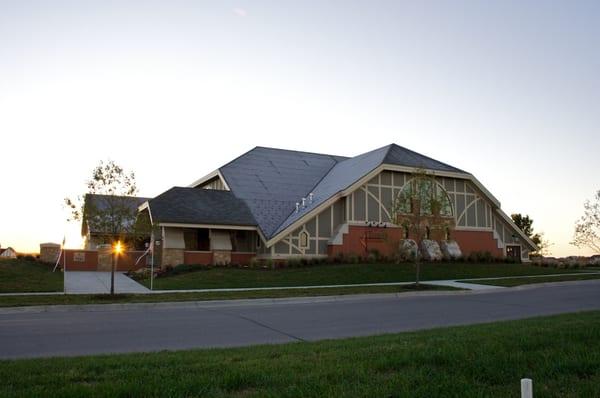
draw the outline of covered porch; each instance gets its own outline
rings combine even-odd
[[[197,226],[161,226],[161,240],[155,240],[155,258],[160,259],[160,267],[173,266],[181,264],[198,265],[226,265],[235,264],[244,265],[249,263],[256,254],[256,249],[260,244],[260,236],[253,227],[235,226],[216,226],[201,225]]]
[[[228,191],[197,188],[174,187],[140,206],[138,217],[147,217],[152,227],[152,248],[154,256],[154,264],[162,268],[184,264],[222,265],[237,264],[248,264],[264,241],[256,222],[245,203]]]

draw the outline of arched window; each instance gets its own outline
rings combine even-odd
[[[404,226],[404,239],[409,239],[409,230],[408,226]]]
[[[438,214],[445,217],[450,217],[453,215],[451,202],[447,193],[443,187],[433,179],[429,178],[417,177],[409,181],[403,186],[396,199],[396,207],[400,214],[412,214],[414,210],[413,205],[418,206],[421,215],[427,215]]]
[[[451,238],[451,234],[450,229],[451,228],[447,227],[445,229],[445,240],[450,240]]]
[[[430,239],[430,235],[431,231],[429,226],[428,225],[425,229],[425,239]]]
[[[309,235],[306,231],[302,231],[300,234],[299,239],[299,244],[300,248],[308,248],[309,244]]]

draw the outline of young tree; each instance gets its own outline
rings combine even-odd
[[[600,253],[600,190],[596,192],[593,201],[587,200],[584,204],[584,215],[576,222],[575,229],[574,238],[571,244],[580,248],[583,247],[587,247],[591,249],[596,253]]]
[[[79,221],[93,227],[97,234],[104,237],[105,241],[110,243],[112,247],[122,247],[121,242],[134,240],[136,236],[147,233],[147,226],[136,221],[137,213],[137,207],[131,206],[131,197],[138,193],[134,172],[128,173],[113,161],[110,160],[106,162],[102,162],[93,170],[91,179],[87,181],[87,193],[83,198],[79,197],[75,200],[65,197],[65,203],[70,213],[67,221]],[[110,293],[114,294],[115,257],[113,254],[111,268],[111,284]]]
[[[534,254],[541,255],[548,255],[550,246],[552,246],[551,242],[544,238],[544,232],[534,233],[533,224],[533,220],[527,215],[524,216],[520,213],[510,214],[514,223],[522,230],[525,235],[529,237],[534,244],[539,248]]]
[[[429,173],[423,169],[416,169],[411,175],[411,179],[406,184],[399,194],[393,200],[390,211],[393,222],[404,227],[414,239],[417,245],[416,255],[411,256],[415,266],[415,284],[419,287],[420,279],[420,251],[423,241],[431,230],[449,228],[450,224],[449,218],[444,218],[451,210],[450,202],[445,192],[438,190],[434,174]]]

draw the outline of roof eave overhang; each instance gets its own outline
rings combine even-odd
[[[254,225],[225,224],[203,223],[190,223],[168,222],[158,222],[157,225],[161,227],[188,228],[199,228],[216,229],[243,230],[256,231],[260,236],[263,241],[266,242],[266,239],[260,228]]]
[[[534,251],[538,251],[539,249],[537,245],[515,224],[511,217],[508,216],[502,209],[499,208],[495,210],[503,219],[506,222],[518,233],[520,237],[524,240],[531,246],[533,252]]]

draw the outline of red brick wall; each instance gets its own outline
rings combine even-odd
[[[197,264],[208,265],[212,264],[213,258],[213,254],[214,253],[210,252],[184,251],[184,264],[195,265]]]
[[[393,255],[396,251],[400,240],[403,238],[404,232],[401,228],[394,228],[390,227],[386,228],[359,226],[349,226],[349,233],[344,235],[343,245],[328,245],[328,256],[335,256],[341,253],[348,255],[364,256],[368,255],[368,251],[377,250],[381,254],[387,256]]]
[[[496,239],[494,239],[492,231],[470,231],[456,230],[451,232],[451,239],[456,240],[461,250],[463,255],[467,256],[474,251],[489,251],[494,257],[503,257],[503,250],[498,248]]]
[[[390,227],[386,228],[359,226],[349,226],[349,232],[344,237],[342,245],[328,245],[328,255],[333,257],[341,253],[345,255],[351,255],[364,256],[368,255],[368,250],[378,250],[380,254],[387,256],[391,256],[396,253],[400,240],[404,238],[404,232],[403,228]],[[502,249],[498,249],[497,242],[493,237],[492,231],[459,231],[455,230],[451,232],[451,239],[456,240],[464,256],[474,251],[489,251],[493,255],[499,257],[503,256]],[[431,236],[438,241],[442,238],[443,231],[431,231],[436,232],[441,236]],[[365,233],[372,238],[365,239]],[[411,235],[410,238],[415,239]],[[365,240],[367,244],[365,248]]]
[[[117,268],[118,271],[123,271],[136,270],[142,268],[146,266],[146,259],[141,259],[136,266],[135,263],[144,253],[144,251],[128,251],[121,254],[118,259]]]
[[[253,253],[231,252],[231,263],[234,264],[247,265],[250,263],[251,259],[255,257],[257,255],[254,253]]]
[[[94,250],[85,250],[65,249],[63,253],[60,257],[60,265],[64,267],[65,254],[66,256],[66,265],[67,271],[96,271],[98,264],[98,251]],[[116,271],[127,271],[142,268],[146,266],[146,262],[143,258],[136,267],[135,263],[140,256],[145,252],[142,251],[127,251],[119,256]],[[76,257],[81,258],[82,254],[84,261],[75,261]]]
[[[98,255],[97,251],[85,250],[79,250],[65,249],[60,256],[60,267],[66,267],[67,272],[70,271],[96,271],[98,260]],[[75,261],[75,257],[81,258],[82,255],[84,261]],[[65,262],[65,256],[66,258],[66,265]]]

